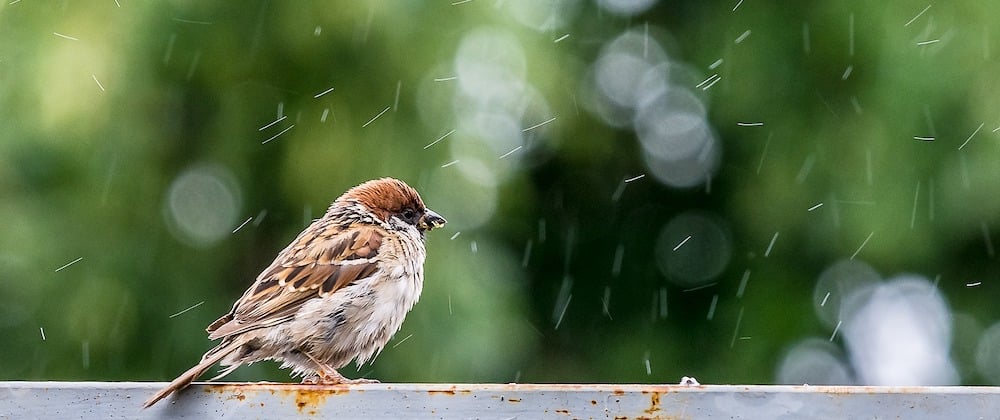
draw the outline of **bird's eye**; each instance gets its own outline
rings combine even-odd
[[[415,211],[413,209],[407,208],[408,209],[404,209],[402,213],[403,217],[407,220],[411,220],[413,219],[415,215]]]

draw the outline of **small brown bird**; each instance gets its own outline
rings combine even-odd
[[[390,178],[381,178],[353,187],[333,202],[323,217],[316,220],[277,256],[236,303],[231,311],[207,327],[210,340],[222,339],[218,345],[204,354],[200,363],[183,373],[145,403],[144,408],[187,386],[217,362],[226,368],[215,379],[219,379],[242,365],[262,360],[280,361],[282,368],[292,368],[292,375],[302,375],[305,383],[337,384],[378,382],[370,379],[347,379],[336,370],[355,360],[359,366],[372,360],[399,329],[405,316],[417,301],[422,290],[425,253],[424,232],[444,226],[446,220],[426,207],[418,193],[404,182]]]

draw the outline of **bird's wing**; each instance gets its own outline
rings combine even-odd
[[[278,256],[271,266],[264,270],[253,285],[234,306],[230,313],[216,321],[207,328],[211,339],[235,335],[250,330],[278,324],[290,320],[305,301],[312,298],[328,296],[352,282],[369,277],[377,271],[379,257],[378,252],[386,232],[378,226],[355,224],[349,225],[329,224],[312,226],[299,235],[294,242]]]

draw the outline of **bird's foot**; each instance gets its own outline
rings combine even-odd
[[[332,370],[328,372],[324,371],[318,372],[311,376],[304,378],[302,382],[304,384],[323,385],[346,384],[362,384],[379,383],[378,380],[362,378],[354,379],[348,379],[335,370]]]

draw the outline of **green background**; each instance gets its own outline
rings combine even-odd
[[[815,281],[826,268],[853,255],[887,277],[904,271],[935,280],[956,319],[951,352],[963,384],[989,383],[990,374],[976,367],[975,350],[981,333],[999,318],[995,242],[1000,229],[1000,94],[1000,2],[923,2],[771,2],[663,1],[638,14],[623,17],[592,2],[474,1],[465,2],[177,1],[25,1],[0,3],[0,255],[0,380],[168,380],[194,363],[211,345],[202,328],[222,314],[281,249],[345,189],[371,178],[391,175],[408,181],[450,224],[428,235],[425,293],[400,331],[373,365],[343,371],[391,382],[609,382],[676,383],[684,374],[708,383],[772,383],[786,349],[800,341],[833,333],[814,312]],[[647,38],[687,73],[676,81],[698,93],[722,153],[710,181],[686,189],[667,186],[649,174],[633,129],[611,125],[586,105],[593,64],[607,44],[628,30]],[[496,86],[522,103],[478,103],[482,109],[520,110],[517,128],[526,129],[524,148],[490,150],[469,126],[461,86],[462,45],[478,33],[498,44],[472,53],[512,68],[516,84]],[[663,227],[680,214],[703,215],[724,228],[730,255],[718,273],[692,287],[664,274],[656,242]],[[191,205],[206,224],[184,232],[172,217],[171,187],[187,173],[206,175],[221,195],[197,196]],[[273,363],[260,363],[234,372],[233,380],[289,380]],[[709,89],[694,87],[714,74],[722,78]],[[223,225],[225,235],[196,236]],[[739,284],[749,269],[749,283],[738,297]]]

